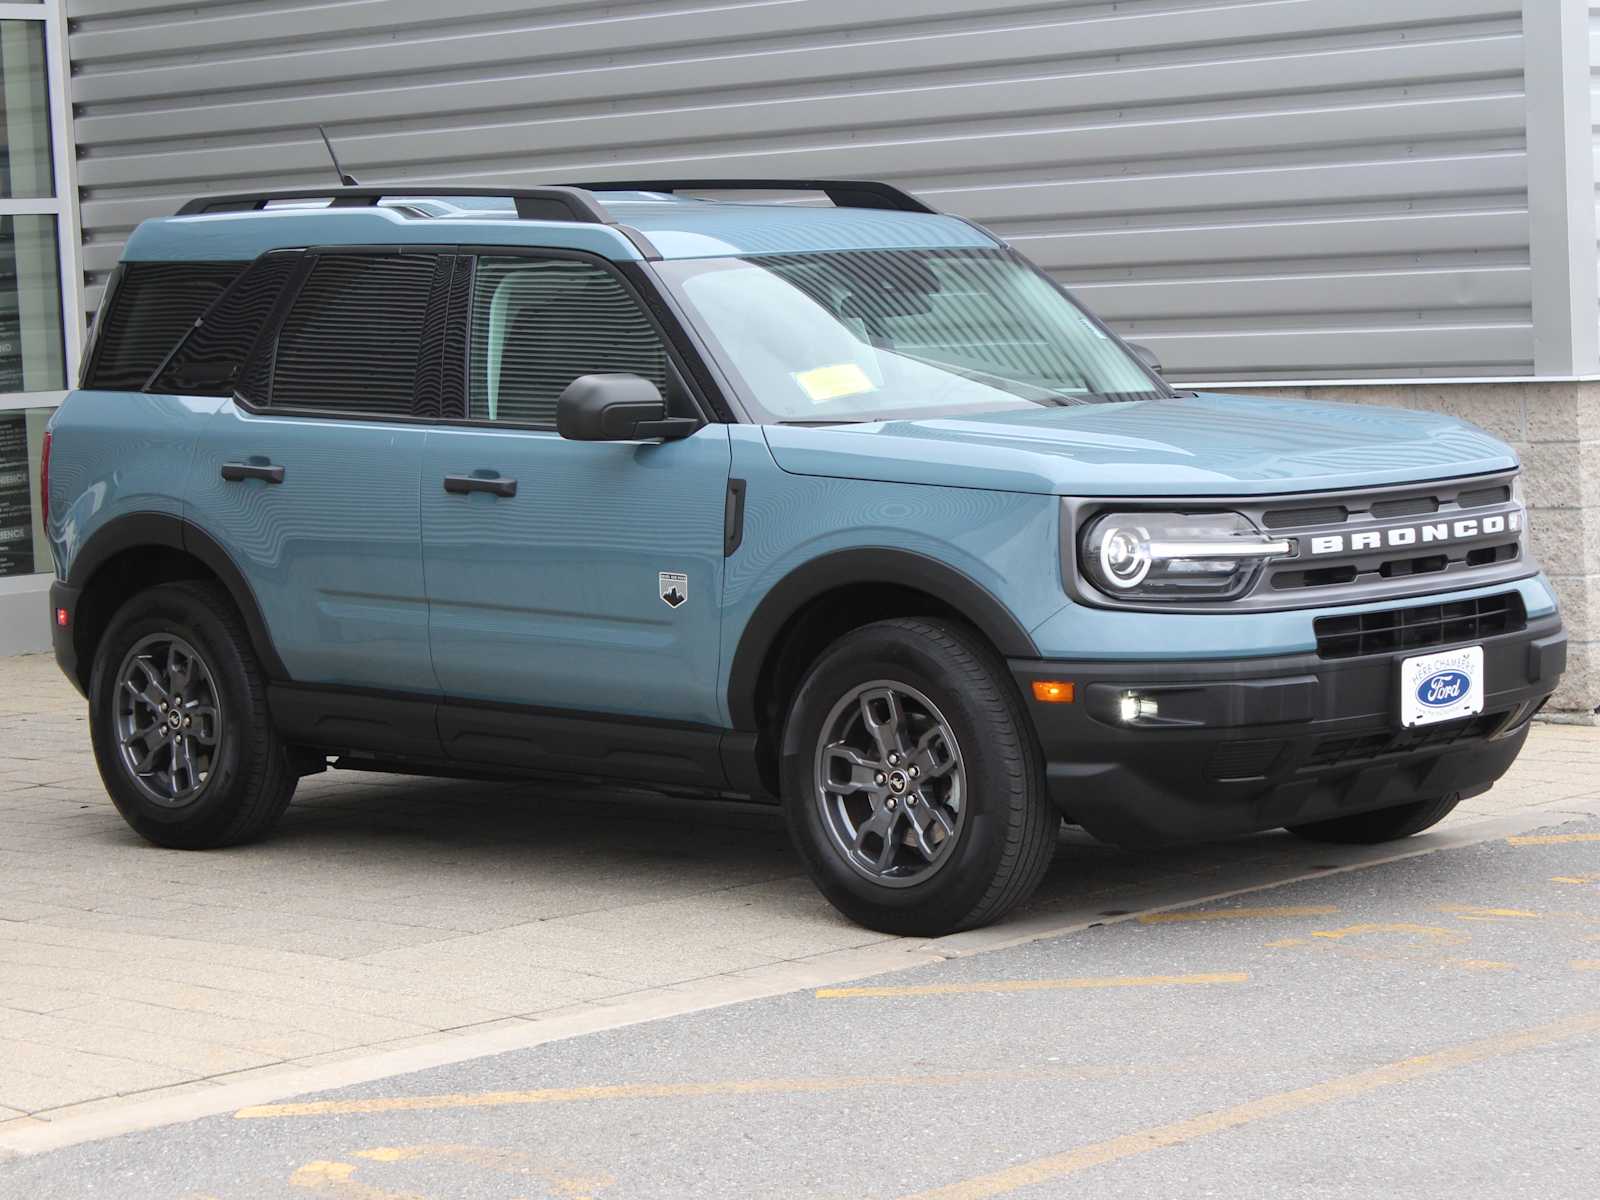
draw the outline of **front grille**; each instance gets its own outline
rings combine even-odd
[[[1463,742],[1488,738],[1504,723],[1507,713],[1503,711],[1415,730],[1379,732],[1353,736],[1337,736],[1321,739],[1302,765],[1306,768],[1323,768],[1343,764],[1360,763],[1388,756],[1444,747]]]
[[[1288,547],[1265,562],[1250,589],[1227,602],[1233,612],[1323,608],[1485,588],[1527,578],[1537,569],[1528,557],[1524,508],[1516,494],[1516,473],[1508,471],[1457,479],[1322,492],[1269,496],[1216,497],[1181,506],[1188,513],[1235,512]],[[1116,597],[1096,591],[1078,571],[1080,533],[1102,512],[1165,512],[1175,507],[1171,499],[1124,501],[1067,497],[1061,526],[1063,579],[1068,594],[1094,606],[1169,612],[1217,612],[1215,601]]]
[[[1519,592],[1509,592],[1470,600],[1317,618],[1314,623],[1319,658],[1340,659],[1419,649],[1448,644],[1479,641],[1502,634],[1520,631],[1526,627],[1526,610]]]

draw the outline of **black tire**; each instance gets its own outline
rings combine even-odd
[[[89,687],[91,735],[99,771],[112,801],[129,825],[145,839],[160,846],[181,849],[208,849],[242,843],[262,836],[275,824],[289,803],[298,780],[287,750],[270,722],[264,679],[243,622],[226,592],[215,584],[184,581],[157,586],[131,597],[113,617],[95,652]],[[184,799],[157,803],[123,755],[118,704],[120,674],[135,647],[174,636],[193,650],[212,690],[217,718],[213,747],[200,750],[209,769],[193,776],[198,790]]]
[[[1441,797],[1373,811],[1288,827],[1288,831],[1298,837],[1311,841],[1344,844],[1375,844],[1407,838],[1431,828],[1451,813],[1461,801],[1460,793],[1450,793]]]
[[[909,618],[884,621],[855,630],[829,647],[812,667],[792,702],[784,737],[783,781],[784,805],[791,836],[819,890],[843,914],[869,928],[897,935],[940,936],[994,922],[1030,895],[1042,880],[1053,856],[1060,819],[1044,792],[1040,756],[1015,689],[1001,661],[975,631],[953,621]],[[825,726],[856,689],[886,681],[922,693],[954,736],[961,765],[964,815],[928,875],[891,886],[868,877],[850,863],[847,850],[830,830],[817,773]]]

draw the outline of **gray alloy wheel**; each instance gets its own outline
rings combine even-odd
[[[181,808],[193,802],[208,784],[223,734],[223,712],[219,694],[208,666],[190,643],[175,635],[162,633],[143,637],[125,656],[116,675],[115,722],[122,763],[131,781],[147,799],[165,808]]]
[[[814,759],[814,791],[823,825],[850,868],[877,885],[898,888],[922,883],[947,864],[968,815],[968,785],[960,747],[947,719],[925,694],[903,683],[877,679],[853,688],[836,703],[823,724]]]

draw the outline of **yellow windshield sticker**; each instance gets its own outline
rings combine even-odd
[[[874,385],[862,368],[852,362],[814,368],[806,371],[794,373],[793,377],[813,403],[822,403],[839,398],[874,391]]]

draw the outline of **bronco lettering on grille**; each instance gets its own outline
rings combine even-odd
[[[1448,542],[1521,531],[1523,517],[1520,510],[1501,514],[1377,530],[1368,530],[1348,535],[1336,534],[1314,536],[1310,540],[1310,554],[1314,556]]]

